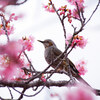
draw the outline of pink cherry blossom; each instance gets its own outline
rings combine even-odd
[[[72,12],[72,16],[78,19],[79,18],[77,6],[78,5],[78,7],[80,11],[80,12],[84,12],[84,8],[85,8],[83,4],[84,4],[84,0],[67,0],[70,4],[75,6],[75,7]],[[77,5],[76,4],[77,1]]]
[[[20,56],[20,61],[22,65],[19,69],[18,68],[17,74],[13,79],[13,80],[20,81],[21,81],[21,78],[24,79],[30,78],[32,75],[30,72],[26,73],[26,71],[25,73],[23,69],[20,68],[25,68],[29,69],[30,65],[29,63],[25,61],[24,56],[21,58]]]
[[[11,34],[14,33],[14,27],[9,25],[6,27],[7,33],[9,35]],[[2,25],[1,24],[0,31],[0,35],[5,35],[5,30],[4,30]]]
[[[67,45],[69,45],[69,43],[72,37],[72,34],[68,33],[67,37],[65,42],[66,42]]]
[[[14,60],[9,57],[9,56],[5,55],[1,56],[0,56],[0,61],[1,59],[0,66],[0,80],[13,81],[13,80],[20,81],[17,79],[21,78],[26,79],[30,77],[32,75],[30,74],[26,75],[22,69],[20,68],[24,67],[27,67],[28,69],[29,65],[30,64],[26,63],[25,59],[20,59],[22,58],[16,59],[16,62],[14,58]]]
[[[82,36],[82,40],[81,38],[80,42],[77,43],[77,46],[81,47],[79,48],[84,48],[85,47],[87,43],[87,39],[84,39]]]
[[[7,43],[4,45],[0,45],[0,80],[6,80],[8,81],[15,80],[19,81],[21,77],[22,78],[26,79],[30,77],[31,77],[31,73],[29,73],[26,75],[24,71],[25,70],[23,70],[20,68],[27,67],[27,69],[30,65],[24,58],[24,56],[22,54],[23,49],[23,45],[26,45],[23,43],[24,44],[19,44],[19,41],[11,41]],[[32,42],[33,40],[34,39],[30,37],[29,40],[30,38],[30,42]],[[30,50],[30,46],[29,45],[30,43],[28,43],[28,47],[29,48],[26,48]]]
[[[34,38],[30,36],[28,37],[30,38],[24,37],[26,38],[21,39],[18,41],[20,45],[21,43],[23,45],[23,49],[26,50],[30,51],[33,50],[33,46]]]
[[[0,35],[5,35],[6,31],[9,36],[11,34],[14,33],[14,26],[11,25],[10,22],[13,22],[11,21],[16,20],[20,17],[22,16],[15,16],[15,13],[12,13],[7,21],[7,19],[6,19],[4,15],[0,15],[4,18],[5,24],[5,26],[2,25],[4,24],[0,24]],[[4,26],[6,29],[7,30],[4,30]]]
[[[77,35],[75,36],[74,36],[71,46],[72,47],[76,44],[75,48],[77,46],[83,49],[86,45],[87,43],[87,39],[83,39],[85,38],[82,36]],[[66,44],[68,45],[70,43],[72,36],[73,35],[71,35],[67,37],[66,40]]]
[[[60,11],[60,15],[65,15],[65,11],[62,11],[61,13]]]
[[[78,9],[76,8],[74,8],[72,12],[72,16],[78,19],[79,19]],[[79,5],[78,6],[80,11],[83,12],[84,12],[84,8],[86,8],[81,4]]]
[[[9,18],[7,22],[9,23],[14,20],[18,20],[19,17],[14,15],[16,14],[14,13],[12,13]]]
[[[68,91],[65,95],[66,95],[65,100],[94,100],[92,92],[92,89],[91,91],[88,87],[84,86],[80,86],[82,85],[78,86],[74,89]]]
[[[11,41],[7,43],[4,45],[0,45],[0,80],[12,81],[14,80],[18,81],[22,80],[19,78],[23,78],[26,79],[30,77],[31,77],[31,73],[29,73],[26,75],[24,71],[25,70],[20,69],[24,67],[29,67],[30,65],[24,58],[24,56],[22,56],[23,49],[26,50],[30,51],[31,49],[32,51],[33,45],[34,39],[31,37],[27,38],[28,39],[24,38],[23,39],[20,44],[19,41]]]
[[[67,0],[69,3],[76,6],[76,5],[75,1],[76,2],[79,4],[83,4],[84,2],[84,0]]]
[[[16,63],[12,61],[9,61],[8,65],[7,63],[6,66],[0,66],[4,68],[3,70],[0,70],[0,75],[2,80],[8,80],[8,81],[13,79],[14,77],[18,76],[18,72],[20,71],[17,71],[21,65],[21,64]]]
[[[74,15],[72,16],[78,19],[79,19],[79,17],[77,9],[73,9],[72,15]]]
[[[43,5],[43,7],[44,7],[46,11],[54,13],[55,11],[52,7],[51,5]]]
[[[68,18],[68,22],[71,23],[72,21],[71,17],[72,18],[71,14],[72,16],[71,9],[69,9],[68,10],[67,5],[63,5],[65,6],[61,6],[58,10],[60,17],[62,15],[67,17]]]
[[[76,67],[79,72],[79,75],[85,75],[85,74],[87,71],[86,67],[84,66],[86,66],[86,62],[82,60],[81,60],[76,63]]]
[[[15,60],[18,55],[18,53],[19,55],[21,51],[22,53],[23,47],[23,46],[16,41],[12,41],[8,42],[8,43],[4,45],[0,45],[0,54],[6,54],[12,58],[12,59],[15,58]]]
[[[20,47],[20,46],[17,42],[13,41],[11,42],[9,42],[5,45],[0,45],[0,55],[1,53],[0,58],[1,58],[0,61],[1,59],[0,66],[0,75],[1,79],[6,80],[10,80],[14,77],[13,76],[17,75],[16,72],[17,74],[17,69],[21,67],[22,65],[19,59],[18,58],[18,54],[22,51],[22,47]]]
[[[9,35],[13,33],[14,33],[14,27],[12,26],[7,26],[6,30],[7,28],[7,34]]]

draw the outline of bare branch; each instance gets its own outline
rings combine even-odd
[[[19,94],[21,94],[19,98],[17,99],[20,100],[23,98],[23,95],[26,90],[26,88],[24,88],[22,92]]]
[[[23,96],[30,97],[36,96],[38,94],[44,89],[44,85],[39,91],[32,95],[29,95],[22,93],[24,91],[21,92],[14,88],[13,89],[17,92]],[[21,98],[17,99],[20,100],[20,99]]]
[[[32,69],[32,70],[36,71],[32,64],[33,63],[29,60],[28,56],[24,50],[23,52],[24,54],[30,64],[30,66]]]
[[[24,1],[20,3],[16,3],[16,5],[20,5],[25,3],[26,2],[28,1],[26,0],[24,0]]]
[[[37,81],[32,82],[28,84],[27,84],[24,82],[10,82],[4,81],[0,81],[0,87],[6,87],[4,86],[13,87],[28,88],[26,89],[33,87],[38,87],[36,86],[40,87],[38,86],[44,86],[44,83],[46,87],[47,85],[47,87],[50,86],[59,86],[59,87],[67,85],[69,81],[50,81],[52,80],[46,81],[46,85],[45,83],[39,80]]]
[[[98,8],[100,4],[100,0],[98,0],[98,3],[96,7],[89,18],[86,22],[85,25],[89,22],[94,14]]]
[[[13,96],[11,91],[9,87],[7,87],[11,96],[11,99],[13,99]]]
[[[58,9],[57,11],[53,3],[52,4],[52,0],[50,0],[50,2],[57,15],[61,23],[63,28],[65,40],[66,38],[66,31],[64,23],[64,17],[62,20],[58,12]]]

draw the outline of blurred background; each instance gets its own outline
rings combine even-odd
[[[41,71],[47,67],[48,65],[45,60],[44,57],[44,49],[43,45],[38,42],[37,40],[51,39],[56,43],[58,48],[63,51],[64,51],[65,47],[65,42],[64,38],[63,31],[62,27],[57,15],[54,13],[50,13],[44,10],[43,5],[48,3],[48,0],[28,0],[27,2],[22,5],[18,6],[14,6],[8,7],[6,8],[7,12],[7,14],[14,13],[17,15],[23,14],[23,18],[22,18],[17,21],[13,23],[15,28],[15,33],[10,36],[11,41],[12,40],[15,40],[22,37],[23,36],[27,36],[32,35],[35,39],[34,46],[34,50],[30,52],[27,52],[28,55],[32,62],[34,67],[38,70]],[[85,37],[84,38],[88,39],[88,42],[85,48],[83,49],[78,48],[74,49],[69,55],[69,58],[74,62],[72,63],[76,63],[78,60],[83,59],[87,62],[87,68],[88,72],[83,76],[82,77],[94,88],[100,89],[100,78],[99,80],[100,72],[100,18],[100,7],[99,7],[88,24],[84,27],[84,30],[79,34]],[[62,95],[62,98],[67,90],[65,87],[58,88],[60,87],[51,87],[50,89],[46,88],[40,93],[37,96],[30,98],[25,97],[21,100],[41,100],[60,100],[57,98],[51,98],[50,94],[53,93],[60,93],[61,97]],[[88,19],[92,12],[95,8],[98,2],[98,0],[85,0],[85,17]],[[53,0],[55,4],[56,7],[61,7],[59,6],[67,4],[69,9],[71,6],[65,1],[67,0],[59,0],[59,3],[57,0]],[[67,34],[72,33],[73,33],[73,29],[70,24],[66,20],[65,22]],[[63,80],[67,78],[62,76],[64,75],[53,75],[52,78],[54,80]],[[0,90],[0,96],[7,95],[8,95],[9,98],[9,91],[3,88],[1,89]],[[24,93],[28,94],[34,94],[32,90],[30,89],[26,92]],[[79,22],[75,21],[73,24],[78,27],[80,26]],[[0,38],[4,38],[0,41],[4,42],[6,39],[6,37],[5,36],[1,36]],[[95,100],[100,100],[100,97],[98,97],[94,96]],[[19,94],[15,92],[14,93],[16,97],[20,95]],[[6,90],[6,94],[5,92]]]

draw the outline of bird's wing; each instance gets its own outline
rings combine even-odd
[[[70,59],[68,59],[70,66],[73,70],[74,72],[79,73],[79,72],[76,68],[75,66]]]
[[[58,48],[54,47],[53,50],[53,51],[56,56],[60,56],[58,55],[62,54],[62,50],[61,52]]]
[[[75,66],[69,58],[68,57],[68,62],[70,66],[75,73],[79,73],[79,72],[76,68]],[[58,56],[63,53],[61,52],[63,51],[61,51],[57,48],[54,47],[53,50],[54,48],[53,52],[54,50],[54,55]],[[63,59],[64,56],[60,57]]]

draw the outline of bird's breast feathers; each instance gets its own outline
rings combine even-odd
[[[52,47],[49,47],[45,49],[45,53],[44,54],[45,58],[49,65],[52,61],[56,58],[56,56],[55,58],[53,52],[54,54],[53,49]]]

